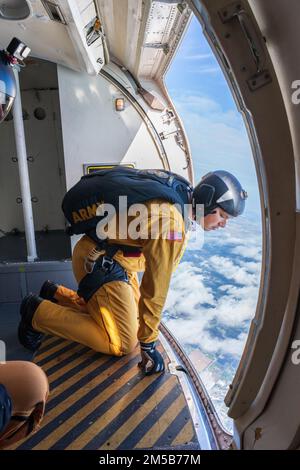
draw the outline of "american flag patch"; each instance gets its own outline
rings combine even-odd
[[[167,236],[167,240],[174,241],[182,241],[182,232],[178,231],[170,231]]]

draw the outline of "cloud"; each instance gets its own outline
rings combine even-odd
[[[211,161],[212,157],[219,167],[221,157],[225,158],[225,162],[232,165],[238,163],[238,160],[244,159],[245,153],[249,158],[251,155],[249,144],[244,129],[242,129],[235,113],[231,111],[224,112],[218,108],[218,104],[213,102],[210,98],[202,97],[197,99],[193,98],[194,102],[187,98],[183,108],[183,103],[176,105],[182,118],[193,146],[198,153],[195,157],[195,164],[199,158],[199,154],[204,159]]]
[[[186,107],[190,110],[195,111],[198,113],[202,112],[209,113],[219,113],[221,110],[220,105],[214,100],[209,97],[201,95],[190,94],[183,95],[175,101],[178,109],[184,105]]]
[[[246,175],[250,183],[247,173],[251,172],[251,183],[255,177],[253,160],[248,138],[245,129],[238,112],[231,110],[223,111],[219,104],[209,97],[206,96],[188,95],[179,97],[175,101],[175,105],[183,120],[192,148],[193,161],[195,166],[196,172],[201,169],[201,163],[206,161],[209,165],[210,169],[218,168],[222,162],[223,167],[230,168],[232,172],[240,172],[241,175]]]
[[[256,278],[253,274],[249,274],[244,264],[241,266],[228,257],[216,256],[211,256],[208,260],[208,264],[210,265],[210,269],[215,270],[221,275],[228,279],[233,281],[238,284],[243,285],[251,285],[255,282]]]
[[[188,60],[201,61],[209,59],[214,59],[214,57],[212,53],[196,53],[194,54],[187,54],[183,56],[184,61],[185,60]]]
[[[186,251],[182,261],[173,276],[165,307],[164,320],[173,333],[186,347],[199,348],[205,353],[217,358],[223,354],[233,356],[238,359],[242,354],[251,320],[255,314],[260,281],[261,259],[260,229],[254,224],[248,224],[246,219],[234,223],[230,232],[209,239],[201,250],[194,249]],[[245,257],[245,246],[248,251]],[[233,240],[231,234],[235,235]]]
[[[220,230],[205,233],[205,237],[206,241],[215,245],[221,246],[225,245],[230,247],[231,253],[236,250],[236,254],[245,257],[243,250],[253,250],[253,253],[256,253],[260,260],[260,255],[262,243],[262,234],[260,220],[256,217],[253,221],[243,215],[235,219],[230,219],[227,224],[225,229],[220,232]],[[220,236],[221,232],[222,236]]]
[[[180,325],[180,338],[183,344],[197,346],[205,353],[213,355],[214,358],[224,354],[240,357],[242,353],[247,336],[246,333],[242,333],[236,338],[228,338],[225,340],[217,337],[206,331],[204,319],[199,318],[197,322],[193,320],[187,320]],[[176,320],[174,319],[167,322],[166,323],[168,327],[172,332],[176,331]],[[198,316],[200,317],[200,311]]]
[[[232,251],[233,254],[236,254],[244,258],[252,258],[253,260],[257,260],[257,261],[261,259],[261,248],[258,246],[248,246],[244,245],[240,245],[233,248]]]
[[[196,309],[198,304],[214,304],[215,302],[214,297],[212,293],[212,289],[204,285],[204,277],[202,274],[202,269],[189,262],[181,262],[179,266],[173,275],[172,282],[167,299],[165,307],[171,311],[179,316],[182,314],[186,316],[198,315]]]
[[[201,66],[199,67],[193,67],[192,69],[188,70],[189,73],[198,74],[218,74],[220,73],[220,69],[218,67],[214,66]]]

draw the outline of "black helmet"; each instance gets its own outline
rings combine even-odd
[[[204,216],[205,216],[211,213],[218,207],[222,208],[230,216],[236,217],[242,214],[244,210],[247,193],[242,188],[238,180],[230,172],[219,170],[206,174],[194,189],[193,194],[193,204],[204,204]]]
[[[0,122],[2,122],[5,118],[9,112],[12,106],[14,99],[16,95],[16,87],[15,78],[11,67],[8,62],[6,54],[2,51],[0,51]]]

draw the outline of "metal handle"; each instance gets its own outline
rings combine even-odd
[[[256,65],[256,73],[259,74],[263,71],[265,64],[266,60],[262,39],[259,35],[253,22],[251,18],[248,14],[243,8],[240,2],[236,2],[223,9],[219,12],[222,22],[226,23],[230,21],[234,18],[237,18],[247,41],[253,58]]]
[[[257,73],[262,72],[264,68],[266,60],[265,54],[263,48],[260,43],[261,42],[254,26],[252,23],[251,19],[247,13],[243,10],[238,12],[237,17],[240,23],[241,28],[244,33],[248,43],[255,63],[257,68]]]

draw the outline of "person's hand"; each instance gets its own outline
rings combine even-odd
[[[141,352],[141,356],[142,360],[139,364],[139,366],[143,371],[146,375],[151,375],[155,373],[159,373],[164,371],[165,367],[163,359],[160,353],[156,349],[156,343],[154,342],[148,343],[144,343],[140,342]]]
[[[11,418],[12,410],[12,403],[10,398],[4,385],[0,384],[0,432],[1,432],[5,429]]]

